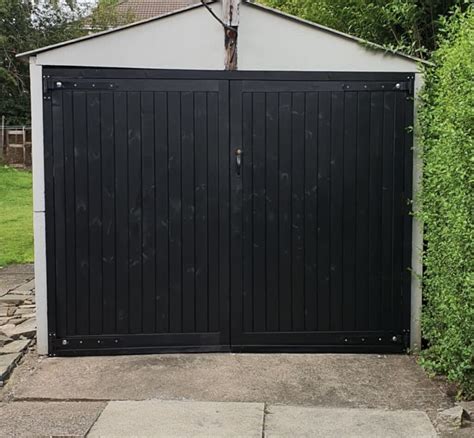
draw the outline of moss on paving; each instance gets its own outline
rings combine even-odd
[[[30,171],[18,170],[0,164],[0,266],[17,263],[27,263],[33,261],[33,221],[32,198],[32,175]]]

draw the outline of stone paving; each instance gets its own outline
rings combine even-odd
[[[3,268],[0,268],[0,386],[3,384],[28,348],[33,343],[36,332],[35,305],[35,290],[33,265],[14,265]]]

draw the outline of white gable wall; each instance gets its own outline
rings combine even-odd
[[[224,70],[224,33],[222,27],[203,6],[100,36],[38,53],[36,63],[40,65],[107,67],[203,70]],[[357,41],[242,2],[238,46],[238,70],[315,71],[418,72],[416,61],[367,48]],[[221,2],[210,5],[219,17],[222,13]]]
[[[417,72],[417,67],[415,62],[407,58],[369,49],[357,41],[341,36],[257,7],[243,3],[241,9],[238,46],[238,64],[240,70],[311,71],[334,71],[338,72],[349,71],[376,72]]]
[[[135,68],[224,70],[224,39],[222,27],[210,14],[204,7],[198,7],[191,10],[113,32],[60,47],[37,54],[36,64],[40,65],[110,67]],[[211,6],[219,17],[221,14],[221,5],[217,3]]]

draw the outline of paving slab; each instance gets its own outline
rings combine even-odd
[[[258,438],[262,436],[264,412],[264,403],[228,403],[148,400],[135,402],[123,401],[110,402],[106,407],[89,433],[88,437],[115,437],[119,436],[162,437],[184,436],[189,437],[253,437]]]
[[[29,338],[32,338],[36,333],[36,318],[32,318],[22,322],[17,325],[11,324],[4,325],[0,330],[6,335],[14,339],[16,339],[22,336]]]
[[[0,355],[0,383],[2,383],[9,376],[10,372],[13,368],[21,356],[21,354],[19,353],[11,353],[9,354],[4,354]]]
[[[12,340],[12,339],[2,334],[0,334],[0,348],[4,346],[4,345]]]
[[[15,287],[15,291],[28,292],[34,289],[35,287],[35,283],[34,279],[22,284],[16,288]]]
[[[27,299],[27,295],[22,295],[10,293],[0,297],[0,304],[18,305],[22,303]]]
[[[420,411],[391,411],[375,409],[334,409],[303,407],[279,406],[268,406],[265,421],[264,437],[323,437],[327,438],[352,437],[377,438],[435,438],[437,434],[427,415]]]
[[[11,291],[23,284],[27,282],[29,277],[25,277],[24,275],[7,275],[3,274],[2,270],[0,270],[0,297],[4,296]]]
[[[1,436],[9,437],[68,436],[85,436],[105,406],[105,403],[95,402],[13,402],[6,404],[0,404],[0,431]]]
[[[301,405],[311,406],[425,410],[452,406],[451,402],[426,375],[411,357],[402,355],[389,356],[340,354],[192,354],[56,358],[46,358],[38,362],[34,371],[10,387],[12,395],[18,399],[131,400],[146,400],[151,399],[174,400],[265,402],[272,404]]]
[[[21,340],[16,340],[8,343],[0,348],[0,354],[17,353],[19,353],[26,349],[28,346],[32,341],[28,339],[22,340],[24,339],[19,339]]]

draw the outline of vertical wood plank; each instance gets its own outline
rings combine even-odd
[[[169,317],[170,331],[174,333],[178,333],[182,332],[182,220],[182,187],[181,122],[181,96],[179,92],[170,92],[168,95],[168,134],[169,154],[168,158],[169,176],[169,262],[170,289],[169,304]]]
[[[129,219],[128,196],[128,145],[127,140],[128,136],[127,105],[127,96],[126,92],[116,92],[114,100],[114,121],[115,143],[115,182],[116,204],[116,306],[116,325],[118,333],[129,333],[129,328],[129,251]]]
[[[291,215],[291,230],[292,290],[292,329],[296,331],[304,331],[305,309],[304,279],[305,271],[304,267],[305,247],[305,238],[304,219],[305,215],[304,194],[305,166],[304,162],[305,130],[305,97],[304,93],[293,93],[292,100],[292,146],[291,169],[292,184]]]
[[[342,328],[347,331],[354,330],[355,326],[355,316],[354,312],[356,299],[355,294],[355,231],[357,226],[356,221],[356,203],[357,181],[356,174],[357,152],[357,92],[345,92],[344,125],[344,132],[343,197],[343,205],[344,211],[342,227],[343,227],[343,243],[344,241],[342,280],[343,296]]]
[[[129,234],[129,297],[130,319],[130,333],[140,333],[142,330],[142,311],[143,307],[142,284],[142,201],[141,184],[142,174],[141,165],[142,161],[141,152],[141,127],[140,92],[128,92],[128,182]]]
[[[292,178],[291,171],[292,149],[292,133],[291,129],[292,121],[291,113],[292,107],[292,98],[291,93],[281,93],[279,101],[279,156],[280,160],[279,169],[279,273],[280,297],[279,295],[280,308],[280,331],[290,331],[292,328],[292,283],[291,260],[291,238],[292,234],[291,225],[291,190]]]
[[[318,228],[317,240],[318,242],[318,253],[317,260],[318,270],[317,275],[318,297],[317,303],[318,313],[318,330],[329,330],[330,326],[331,313],[330,300],[330,243],[331,227],[330,218],[331,196],[330,173],[330,162],[331,152],[330,147],[331,125],[331,92],[319,92],[319,111],[318,116],[319,120],[318,153],[318,212],[317,216]]]
[[[170,267],[170,240],[169,201],[169,167],[170,163],[169,156],[168,123],[168,101],[166,92],[156,92],[154,95],[155,141],[156,205],[156,302],[154,307],[156,314],[156,331],[159,333],[165,333],[169,331],[169,315],[170,309],[169,305],[170,283],[169,271]]]
[[[73,108],[74,114],[74,142],[75,164],[76,210],[76,279],[77,295],[76,299],[77,311],[77,334],[81,335],[85,335],[89,334],[90,309],[89,272],[89,223],[88,158],[87,131],[87,111],[86,92],[74,92]]]
[[[370,230],[369,227],[369,206],[370,174],[371,170],[370,161],[370,119],[371,115],[370,98],[370,92],[358,92],[358,101],[357,153],[356,174],[357,183],[356,194],[356,224],[355,237],[356,235],[355,288],[356,297],[355,304],[355,330],[370,330],[369,323],[369,237]]]
[[[243,300],[245,267],[243,261],[243,256],[245,249],[245,242],[243,232],[243,171],[245,168],[238,172],[235,153],[236,149],[240,147],[244,150],[244,154],[247,156],[250,150],[247,144],[243,144],[243,95],[242,91],[243,85],[241,81],[232,81],[229,86],[230,130],[230,161],[229,166],[231,186],[230,211],[231,213],[231,246],[230,261],[232,268],[230,272],[230,327],[231,331],[230,336],[230,343],[237,346],[241,343],[243,328]],[[244,162],[247,157],[243,157]],[[210,189],[212,185],[210,182]]]
[[[142,194],[142,260],[143,292],[142,313],[143,317],[142,328],[144,333],[155,333],[156,313],[155,304],[156,300],[155,265],[156,246],[155,225],[156,221],[155,216],[155,156],[154,97],[153,92],[143,92],[141,95],[141,123],[142,159],[141,163],[142,173],[142,184],[141,188]]]
[[[209,239],[208,230],[208,198],[209,194],[208,181],[208,164],[209,160],[208,149],[207,126],[207,97],[205,92],[197,92],[194,98],[194,123],[195,155],[195,237],[196,258],[195,263],[196,270],[195,275],[195,280],[196,306],[195,310],[196,320],[196,332],[208,332],[208,293],[209,287],[208,283],[209,279],[208,248]]]
[[[65,167],[64,171],[65,185],[65,207],[66,229],[66,255],[65,255],[67,275],[66,297],[67,303],[67,335],[74,335],[76,332],[76,244],[75,240],[76,236],[75,181],[74,131],[73,112],[73,104],[72,91],[63,92],[64,154]]]
[[[219,155],[220,151],[219,134],[219,103],[217,93],[207,93],[207,134],[208,138],[207,142],[208,152],[208,217],[209,253],[209,274],[208,323],[210,332],[218,332],[220,327],[220,266],[220,241],[219,218]]]
[[[115,222],[115,149],[114,126],[114,94],[109,92],[103,92],[101,95],[100,116],[101,136],[101,151],[102,185],[101,189],[102,201],[102,243],[103,251],[102,255],[103,307],[103,329],[104,333],[116,333],[116,273],[115,240],[116,225]]]
[[[182,260],[183,265],[182,270],[182,294],[183,332],[193,332],[195,329],[195,217],[195,165],[194,122],[194,100],[192,92],[186,92],[181,94],[181,132],[182,166],[181,170],[182,184]]]
[[[101,334],[103,329],[102,310],[102,217],[102,212],[101,191],[97,188],[102,186],[101,162],[100,125],[100,93],[96,92],[89,92],[87,95],[87,133],[88,155],[88,175],[89,219],[88,217],[89,235],[90,289],[90,334]]]
[[[253,93],[252,124],[252,169],[253,175],[252,202],[252,210],[253,252],[252,256],[253,260],[253,326],[255,331],[265,331],[266,327],[266,272],[265,268],[266,260],[266,252],[265,231],[266,227],[265,204],[266,189],[265,186],[265,176],[266,172],[265,159],[266,151],[265,132],[266,108],[265,93]]]
[[[243,267],[242,304],[243,331],[251,332],[253,329],[254,312],[253,303],[253,280],[254,276],[253,255],[253,173],[252,165],[254,144],[252,135],[253,127],[253,101],[251,93],[243,93],[242,113],[242,120],[243,144],[245,148],[242,164],[241,176],[242,180],[242,211],[243,221],[242,230],[243,258],[242,263]]]
[[[279,324],[279,294],[278,269],[278,219],[279,215],[278,196],[278,184],[279,180],[278,169],[279,158],[278,153],[278,146],[279,142],[278,135],[278,93],[273,92],[266,94],[266,179],[265,183],[266,189],[266,288],[266,313],[267,317],[266,326],[267,331],[277,331]]]
[[[344,110],[345,96],[344,92],[333,92],[331,97],[332,101],[331,114],[331,188],[331,225],[330,248],[331,255],[330,264],[330,279],[331,323],[331,330],[342,330],[343,306],[343,277],[344,273],[343,264],[344,245],[343,232],[343,220],[345,209],[343,192],[344,174],[344,140],[345,112]]]
[[[381,310],[381,297],[382,285],[381,281],[382,243],[381,225],[382,199],[382,165],[383,143],[384,92],[371,92],[370,133],[370,166],[369,189],[369,197],[370,211],[368,221],[370,231],[369,238],[369,330],[376,330],[381,328],[382,321]]]
[[[48,333],[55,333],[57,326],[56,303],[56,289],[55,254],[55,238],[54,195],[54,174],[53,170],[54,166],[53,137],[52,99],[45,99],[43,106],[44,138],[43,136],[44,146],[44,166],[45,188],[45,222],[47,271],[47,293],[48,307],[47,311],[48,317]]]
[[[305,222],[304,226],[305,232],[305,282],[304,286],[305,298],[305,329],[312,331],[317,330],[317,204],[318,200],[317,193],[318,189],[317,172],[318,166],[317,162],[318,152],[318,93],[311,92],[306,94],[305,125],[305,150],[304,157],[305,169],[304,173],[305,179]]]
[[[63,94],[60,90],[52,93],[52,145],[53,165],[54,215],[55,267],[56,304],[55,308],[57,325],[56,332],[58,336],[65,336],[67,332],[67,302],[66,287],[67,283],[66,262],[66,229],[65,206],[65,180],[64,147]]]
[[[230,146],[221,148],[220,146],[219,162],[218,166],[219,170],[219,234],[220,246],[219,269],[220,274],[219,315],[220,336],[222,343],[229,343],[229,324],[228,320],[230,312],[230,299],[229,295],[230,287],[230,223],[229,219],[230,207]],[[219,145],[229,145],[230,140],[229,131],[229,81],[218,81],[218,103]]]
[[[382,315],[382,328],[386,330],[390,330],[392,322],[392,316],[391,312],[392,302],[393,274],[392,270],[393,258],[393,187],[393,158],[394,144],[395,92],[386,92],[384,95],[384,115],[383,138],[382,173],[382,206],[381,223],[382,245],[382,307],[381,311]]]

